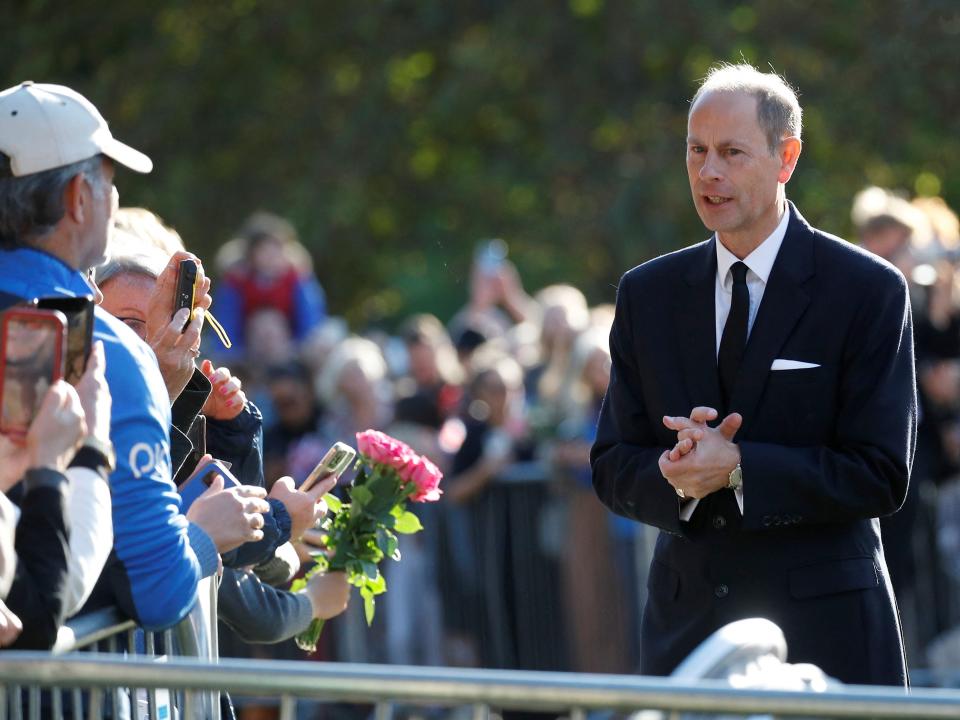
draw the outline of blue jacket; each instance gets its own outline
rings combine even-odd
[[[106,378],[112,397],[111,439],[116,450],[117,468],[109,477],[113,504],[114,552],[101,578],[101,586],[94,594],[102,602],[112,601],[148,630],[172,627],[188,613],[195,602],[197,582],[216,568],[216,551],[210,538],[196,526],[190,525],[180,510],[180,498],[171,480],[169,436],[171,417],[168,396],[153,353],[129,328],[98,307],[95,312],[94,339],[103,342],[106,360]],[[89,295],[91,291],[83,275],[52,255],[28,247],[0,252],[0,290],[24,298]]]

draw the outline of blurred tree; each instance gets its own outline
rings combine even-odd
[[[21,0],[4,9],[0,63],[8,86],[25,78],[73,85],[99,105],[118,135],[153,155],[157,170],[146,177],[120,176],[123,203],[149,206],[179,228],[189,245],[208,258],[252,210],[265,207],[295,221],[314,257],[333,310],[363,325],[426,309],[447,318],[463,302],[470,255],[478,238],[504,237],[529,289],[557,280],[576,283],[596,302],[612,300],[619,275],[635,263],[706,237],[689,200],[682,157],[687,101],[711,62],[744,60],[773,67],[799,88],[806,115],[804,153],[789,192],[810,221],[840,234],[849,232],[849,199],[866,182],[941,194],[952,204],[960,203],[960,177],[948,175],[947,164],[960,150],[957,65],[960,6],[952,0],[815,3],[799,0],[722,1],[532,0],[527,2],[415,0],[297,3],[262,0],[169,0],[165,3]]]

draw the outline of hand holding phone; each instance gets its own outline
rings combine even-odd
[[[196,262],[190,258],[179,261],[178,267],[177,282],[175,290],[173,312],[174,316],[181,308],[188,308],[188,320],[192,319],[194,310],[196,306],[196,295],[198,276],[198,268]]]
[[[148,300],[146,316],[146,338],[148,343],[165,330],[180,309],[188,308],[182,312],[186,318],[185,323],[189,324],[191,307],[207,309],[213,301],[209,294],[210,280],[204,276],[202,265],[196,256],[184,250],[173,254],[160,274]],[[192,293],[189,286],[192,274],[194,283]],[[182,332],[184,324],[180,324],[176,329]],[[187,267],[186,262],[192,263],[192,268]],[[181,273],[181,265],[186,274]]]
[[[4,312],[0,326],[0,433],[22,437],[26,434],[49,388],[63,377],[65,360],[66,318],[60,311],[28,308],[13,308]]]
[[[356,450],[342,442],[338,441],[331,447],[310,474],[298,488],[301,492],[307,492],[317,481],[330,476],[339,478],[350,465],[356,456]]]
[[[263,539],[265,522],[264,515],[270,512],[270,506],[265,497],[266,493],[263,488],[250,486],[234,485],[237,481],[222,462],[216,461],[205,464],[181,489],[185,503],[189,502],[190,506],[185,512],[187,519],[204,530],[222,554],[244,543]],[[196,496],[191,497],[196,490],[201,491]]]
[[[185,513],[192,503],[209,488],[215,475],[223,477],[224,488],[240,487],[240,482],[236,479],[223,462],[215,459],[211,459],[206,462],[201,461],[200,465],[179,489],[182,502],[181,511]]]
[[[47,467],[61,472],[65,472],[81,443],[86,432],[86,426],[83,408],[76,390],[60,378],[47,390],[37,414],[28,431],[25,440],[29,468]]]

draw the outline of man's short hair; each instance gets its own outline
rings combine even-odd
[[[801,138],[802,128],[802,111],[798,101],[796,91],[779,75],[773,72],[763,73],[746,63],[738,64],[722,63],[710,69],[691,101],[691,111],[701,97],[708,92],[743,92],[756,98],[759,126],[766,136],[771,153],[776,153],[782,140],[787,137]]]
[[[96,197],[103,199],[105,193],[110,192],[110,186],[103,174],[102,156],[98,155],[72,164],[16,178],[11,171],[9,157],[0,151],[0,248],[7,249],[24,245],[49,233],[64,216],[63,193],[72,178],[82,173],[89,181]]]

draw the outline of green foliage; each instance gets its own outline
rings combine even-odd
[[[682,157],[688,97],[711,62],[742,59],[779,70],[799,89],[806,114],[805,149],[789,192],[810,221],[838,234],[849,234],[849,200],[867,182],[924,193],[941,192],[950,204],[960,204],[960,176],[948,172],[948,159],[960,154],[957,61],[960,11],[952,0],[817,3],[789,0],[671,2],[667,0],[532,0],[523,3],[414,0],[355,3],[286,3],[264,0],[175,0],[162,3],[28,0],[5,12],[0,58],[7,86],[26,78],[67,83],[87,94],[104,112],[118,136],[152,155],[157,170],[144,179],[125,172],[118,180],[124,204],[148,205],[180,229],[189,246],[209,258],[252,209],[267,208],[292,217],[313,255],[334,312],[366,324],[428,309],[448,318],[463,302],[472,247],[480,237],[504,237],[529,289],[560,280],[584,287],[593,302],[611,301],[618,276],[633,264],[705,237],[689,198]]]

